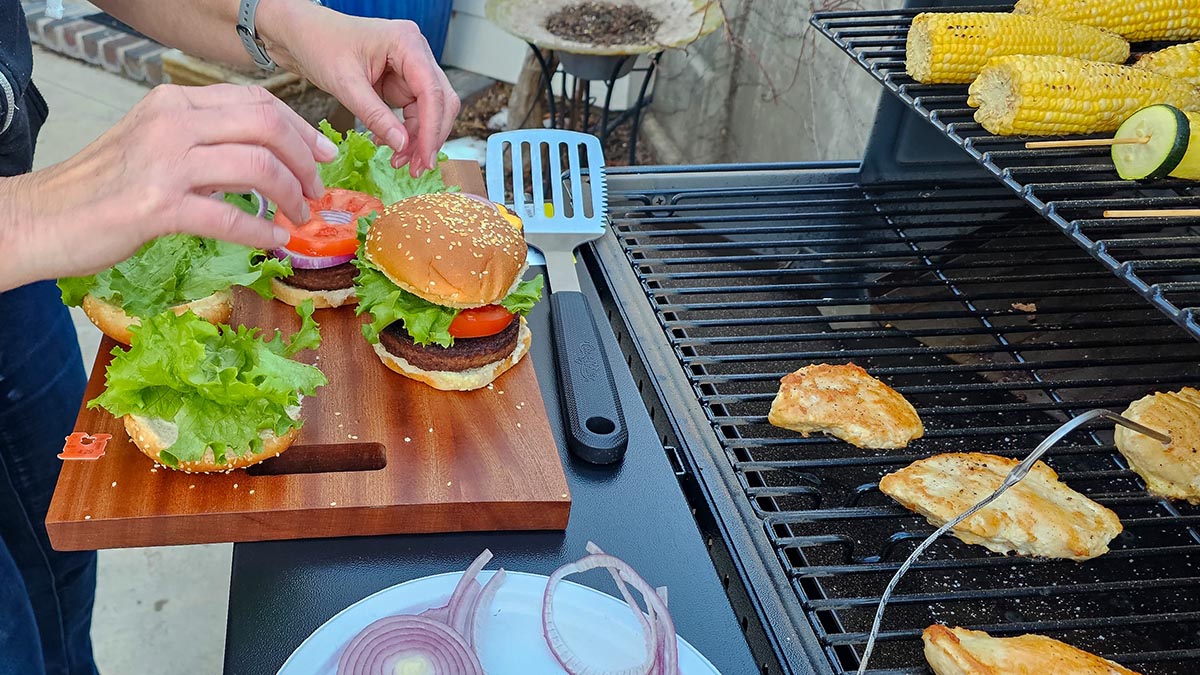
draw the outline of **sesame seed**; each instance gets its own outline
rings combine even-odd
[[[192,485],[189,485],[189,489],[194,489],[196,486],[194,484],[190,484]]]
[[[253,490],[252,488],[250,491],[249,489],[249,494],[253,495],[255,492],[254,488]]]
[[[433,433],[435,428],[431,427],[428,429],[429,433]]]
[[[333,414],[336,416],[340,416],[342,413],[339,411],[335,411]]]
[[[407,443],[411,442],[411,437],[405,437],[403,441]]]
[[[115,481],[113,481],[110,486],[115,488],[117,486],[117,482]]]
[[[448,481],[447,483],[447,487],[453,486],[452,485],[452,481]]]
[[[238,489],[239,485],[236,483],[233,484],[233,489]]]
[[[84,518],[84,520],[89,520],[92,518],[91,515],[85,515]]]
[[[330,506],[333,507],[334,507],[337,505],[336,501],[332,501],[334,502],[330,502]]]

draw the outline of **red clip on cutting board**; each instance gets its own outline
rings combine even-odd
[[[425,532],[565,529],[570,511],[569,492],[532,363],[528,357],[488,388],[470,392],[441,392],[387,370],[362,337],[352,308],[316,310],[324,340],[318,354],[306,353],[299,358],[318,365],[331,382],[303,404],[304,427],[295,445],[279,457],[231,474],[189,475],[158,467],[132,445],[121,423],[101,409],[82,409],[76,424],[77,434],[112,435],[103,456],[93,461],[64,461],[46,524],[53,547],[62,550]],[[300,323],[292,307],[239,291],[232,322],[293,332]],[[478,195],[486,191],[475,163],[450,161],[442,166],[446,181]],[[113,341],[105,339],[92,372],[84,401],[100,395]]]

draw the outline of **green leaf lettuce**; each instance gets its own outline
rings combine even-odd
[[[461,310],[438,305],[425,300],[398,287],[372,263],[363,256],[360,246],[360,253],[352,263],[360,270],[355,282],[358,301],[356,314],[369,313],[372,320],[362,326],[363,334],[370,343],[378,343],[381,330],[397,321],[401,321],[405,329],[418,345],[436,344],[449,349],[455,341],[447,329]],[[539,275],[532,279],[521,282],[500,304],[513,314],[526,315],[540,298],[544,279]]]
[[[378,197],[386,206],[411,196],[438,192],[456,192],[459,188],[447,186],[443,180],[440,169],[426,171],[416,178],[411,178],[407,165],[395,170],[390,163],[393,153],[392,149],[386,145],[376,146],[369,135],[352,130],[343,135],[332,128],[328,121],[323,120],[319,126],[322,133],[338,147],[338,154],[331,162],[319,165],[319,174],[326,188],[340,188],[358,191]],[[439,153],[439,162],[448,159],[446,155]]]
[[[58,283],[64,303],[70,306],[81,304],[84,296],[90,294],[120,307],[131,316],[146,318],[163,312],[172,307],[198,300],[236,285],[248,287],[264,297],[271,298],[270,279],[291,275],[290,262],[268,257],[263,251],[240,245],[184,234],[175,234],[158,238],[146,244],[130,258],[95,275],[60,279]]]
[[[161,461],[170,466],[201,459],[210,447],[218,463],[223,463],[228,452],[258,452],[264,443],[259,433],[267,429],[279,436],[302,424],[291,416],[302,399],[328,382],[318,368],[290,359],[299,350],[315,348],[321,343],[317,324],[312,318],[312,301],[306,301],[298,310],[303,326],[287,340],[277,331],[267,340],[255,329],[213,325],[188,312],[178,316],[171,312],[160,313],[131,328],[134,336],[129,350],[116,349],[107,371],[107,389],[87,406],[102,407],[118,418],[128,414],[173,421],[178,428],[178,438],[161,453]]]

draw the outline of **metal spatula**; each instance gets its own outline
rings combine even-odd
[[[587,298],[581,291],[573,252],[578,246],[604,235],[607,204],[603,152],[598,139],[588,134],[562,130],[533,129],[498,133],[489,137],[487,153],[487,194],[491,201],[509,205],[522,220],[527,241],[544,255],[548,275],[556,360],[560,379],[560,395],[569,449],[583,460],[601,465],[616,462],[624,456],[629,436],[600,332]],[[550,195],[545,195],[543,176],[549,176]],[[514,198],[511,204],[506,198],[509,188]]]
[[[988,496],[940,527],[925,539],[901,565],[890,581],[881,597],[856,675],[863,675],[866,671],[881,625],[885,609],[898,583],[916,561],[938,538],[990,504],[1027,476],[1038,460],[1052,447],[1078,428],[1095,419],[1105,418],[1127,428],[1155,439],[1164,444],[1171,444],[1171,439],[1168,435],[1140,424],[1109,410],[1095,409],[1085,412],[1063,424],[1048,436],[1008,474],[997,489]]]

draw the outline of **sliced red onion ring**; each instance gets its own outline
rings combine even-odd
[[[267,202],[257,190],[251,190],[250,192],[258,199],[258,209],[255,217],[261,218],[266,214],[267,208]],[[210,197],[221,200],[223,200],[227,193],[218,191],[211,194]]]
[[[293,268],[300,269],[325,269],[349,262],[355,258],[355,254],[350,254],[331,256],[311,256],[295,252],[286,248],[271,249],[270,254],[279,259],[291,259]]]
[[[467,569],[452,593],[448,606],[450,620],[449,624],[452,629],[463,635],[463,628],[472,603],[479,594],[480,587],[476,579],[478,574],[492,557],[490,550],[485,549],[472,563]]]
[[[463,634],[471,648],[477,648],[479,641],[479,633],[482,616],[487,614],[487,610],[506,577],[506,571],[501,567],[491,577],[480,592],[467,620],[467,629]]]
[[[498,570],[482,587],[475,578],[492,556],[490,550],[484,550],[468,568],[458,582],[447,605],[426,610],[417,615],[400,615],[379,619],[365,628],[347,645],[339,660],[337,675],[391,675],[403,659],[423,659],[433,672],[451,675],[483,675],[483,668],[472,646],[476,639],[480,614],[487,614],[487,608],[505,577],[504,569]],[[465,627],[460,630],[451,627],[455,622]]]
[[[653,625],[655,621],[655,613],[653,607],[648,607],[649,617],[638,609],[639,605],[635,602],[617,569],[609,568],[608,570],[615,583],[622,598],[629,607],[633,610],[641,625],[644,635],[650,636],[655,634]],[[585,547],[589,554],[605,554],[598,545],[589,541]]]
[[[431,667],[431,672],[459,675],[485,675],[481,663],[464,638],[442,623],[425,617],[410,615],[384,617],[369,625],[348,644],[338,661],[337,675],[391,675],[400,659],[425,659]]]
[[[562,566],[550,576],[544,595],[542,617],[544,636],[551,651],[562,667],[571,675],[609,675],[609,671],[599,671],[583,663],[567,646],[555,622],[553,614],[553,594],[558,584],[567,576],[602,567],[616,573],[622,581],[640,592],[653,619],[647,620],[637,604],[629,603],[631,610],[640,615],[643,626],[649,624],[651,630],[645,633],[646,659],[641,665],[619,671],[611,671],[612,675],[678,675],[678,648],[674,625],[661,596],[626,563],[615,557],[604,553],[592,553],[578,561]],[[590,545],[589,550],[600,551],[598,547]]]
[[[331,224],[349,224],[354,218],[354,214],[345,210],[321,210],[318,212],[324,221]]]
[[[494,202],[482,196],[470,193],[462,192],[462,196],[466,197],[484,204],[491,207],[499,212],[499,209]]]

